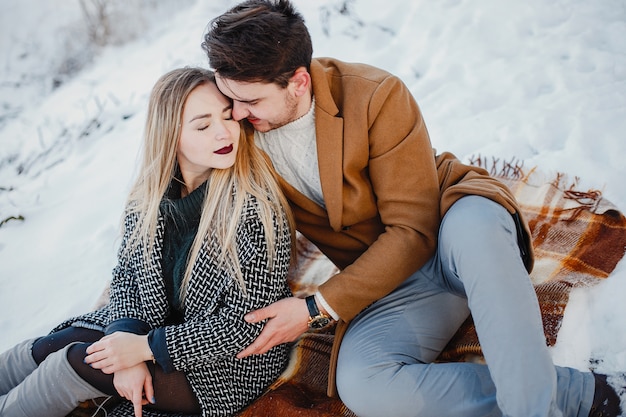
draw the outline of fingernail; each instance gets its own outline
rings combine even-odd
[[[151,398],[151,403],[154,404],[156,403],[156,400],[154,396]]]

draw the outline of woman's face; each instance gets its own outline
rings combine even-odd
[[[238,122],[232,119],[232,102],[219,91],[214,83],[205,83],[195,88],[188,97],[185,104],[181,124],[181,133],[177,153],[177,157],[183,178],[190,192],[207,179],[212,168],[225,169],[230,167],[234,164],[239,142],[240,126]]]

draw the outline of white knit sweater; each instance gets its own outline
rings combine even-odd
[[[265,132],[255,132],[255,143],[268,154],[277,172],[290,184],[310,199],[325,208],[320,179],[316,143],[315,116],[315,100],[313,99],[310,109],[305,115],[281,127]]]

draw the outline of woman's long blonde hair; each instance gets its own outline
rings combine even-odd
[[[271,166],[260,150],[248,139],[242,126],[235,165],[227,169],[211,169],[198,230],[191,248],[181,289],[181,300],[184,298],[194,262],[202,248],[205,238],[215,236],[221,251],[219,263],[234,274],[242,290],[246,290],[237,254],[236,231],[248,194],[256,197],[259,216],[264,226],[269,259],[273,259],[276,242],[288,226],[294,244],[294,221],[287,202],[280,189]],[[185,102],[190,93],[198,86],[205,83],[215,83],[214,72],[199,68],[181,68],[169,72],[161,77],[154,86],[150,96],[144,135],[143,155],[138,177],[131,189],[128,199],[128,214],[138,214],[138,223],[126,246],[127,252],[142,247],[147,262],[153,249],[159,216],[160,203],[177,171],[177,152],[181,131],[181,123]]]

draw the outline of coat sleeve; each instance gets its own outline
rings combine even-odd
[[[252,342],[261,333],[264,323],[251,324],[244,321],[243,316],[250,311],[263,307],[290,295],[286,279],[290,261],[291,241],[287,226],[284,234],[278,237],[274,254],[268,254],[263,226],[254,209],[250,207],[237,231],[237,244],[245,285],[244,292],[232,274],[217,265],[210,249],[203,251],[202,256],[197,260],[189,286],[186,301],[185,323],[164,328],[167,347],[174,369],[185,371],[207,366],[216,361],[231,358]],[[217,284],[217,291],[207,295],[207,280]]]
[[[349,321],[364,308],[392,291],[412,273],[421,267],[435,253],[439,221],[439,189],[433,149],[420,111],[408,88],[396,77],[389,76],[377,85],[371,96],[360,99],[369,101],[352,106],[367,115],[367,130],[363,131],[363,114],[360,122],[357,114],[346,113],[348,98],[344,104],[344,147],[348,163],[344,163],[343,172],[345,184],[355,183],[352,189],[372,195],[371,217],[359,219],[362,224],[375,221],[380,223],[380,232],[361,255],[320,287],[320,291],[326,300],[344,321]],[[359,228],[359,223],[352,225],[344,225],[345,233],[354,233]],[[344,186],[344,204],[349,195]],[[362,203],[358,208],[362,213],[367,211]],[[356,145],[360,149],[361,157],[353,149]]]
[[[126,216],[122,241],[118,254],[118,261],[113,271],[110,287],[110,299],[109,303],[110,321],[104,332],[108,334],[118,331],[126,331],[138,334],[147,334],[150,328],[154,327],[165,315],[164,309],[165,303],[150,306],[152,310],[148,312],[145,305],[146,301],[165,297],[164,289],[158,288],[152,285],[140,285],[139,280],[143,280],[147,283],[160,282],[159,259],[154,262],[146,262],[143,256],[143,250],[141,246],[131,251],[126,251],[132,233],[137,224],[137,215],[131,214]],[[154,291],[162,291],[161,297],[155,296]],[[157,234],[161,233],[161,226],[159,225]],[[154,247],[153,256],[158,252]]]

